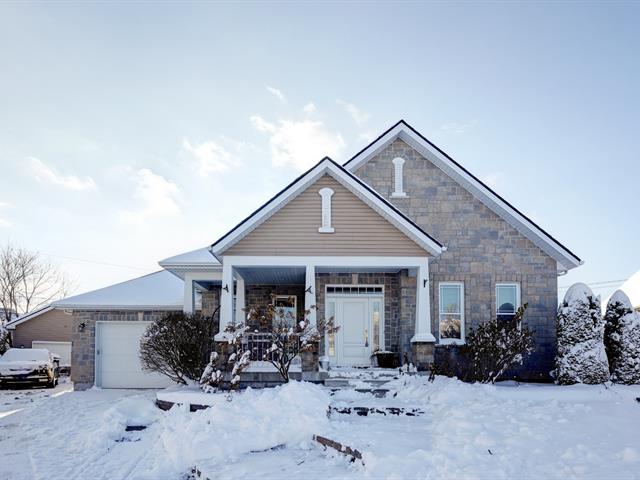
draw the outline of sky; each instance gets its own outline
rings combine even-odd
[[[87,3],[59,3],[0,2],[0,244],[10,243],[37,251],[60,266],[75,281],[77,294],[159,269],[158,260],[212,243],[295,177],[326,155],[342,163],[402,117],[582,258],[586,263],[558,280],[561,288],[582,280],[604,297],[640,268],[639,176],[640,48],[640,2],[433,3],[339,2],[317,3]]]

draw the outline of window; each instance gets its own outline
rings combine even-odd
[[[331,198],[334,192],[331,188],[326,187],[319,190],[318,194],[322,197],[321,204],[321,216],[322,226],[317,230],[321,233],[334,233],[334,229],[331,224]]]
[[[335,342],[335,332],[327,334],[326,343],[326,355],[331,357],[335,357],[336,353]],[[335,323],[335,301],[328,301],[326,307],[326,316],[327,320],[332,319]]]
[[[274,297],[273,304],[275,308],[274,323],[276,327],[283,326],[294,326],[297,320],[297,315],[296,308],[297,300],[296,296],[282,295],[278,295]]]
[[[500,320],[510,320],[514,318],[516,312],[520,305],[520,285],[517,283],[502,283],[500,284],[496,284],[496,298],[497,318]]]
[[[402,158],[398,157],[391,160],[394,165],[394,192],[392,193],[392,197],[405,197],[406,193],[404,192],[403,183],[403,166],[406,161]]]
[[[441,343],[464,343],[464,287],[462,282],[447,282],[439,284],[439,334]]]

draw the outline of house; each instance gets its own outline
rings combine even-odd
[[[332,365],[356,366],[369,364],[372,352],[385,349],[407,357],[422,370],[428,366],[438,345],[463,344],[470,329],[495,317],[509,318],[522,303],[529,303],[525,321],[535,332],[536,349],[516,374],[526,380],[548,379],[556,349],[557,277],[582,264],[580,258],[404,121],[398,122],[342,166],[327,157],[299,177],[210,246],[159,261],[164,271],[153,275],[172,275],[180,282],[181,296],[167,304],[165,295],[150,285],[140,288],[157,299],[152,301],[128,292],[140,282],[149,282],[147,277],[104,289],[111,303],[95,292],[57,302],[58,307],[73,311],[72,377],[77,388],[150,385],[134,367],[142,324],[165,311],[180,308],[187,312],[219,310],[218,342],[226,341],[225,327],[233,321],[244,321],[244,307],[273,301],[300,312],[313,306],[311,321],[332,316],[340,329],[335,335],[325,338],[315,354],[302,359],[302,378],[319,379],[318,359],[322,357]],[[264,333],[249,333],[252,346],[264,341]]]
[[[626,293],[630,300],[634,309],[637,311],[640,311],[640,271],[638,271],[629,278],[620,288],[620,289]]]
[[[23,348],[45,348],[60,356],[60,366],[69,368],[71,364],[72,330],[72,317],[70,312],[55,308],[51,304],[14,319],[5,326],[11,334],[12,347]]]

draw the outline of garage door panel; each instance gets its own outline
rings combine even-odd
[[[173,384],[170,380],[160,374],[143,371],[139,355],[139,347],[140,339],[150,322],[129,322],[125,323],[105,322],[98,324],[98,333],[97,342],[99,342],[98,352],[98,383],[103,388],[161,388]]]
[[[39,348],[46,349],[60,357],[60,365],[67,367],[71,365],[71,342],[46,341],[34,340],[32,343],[32,348]]]

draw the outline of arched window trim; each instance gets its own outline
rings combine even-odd
[[[318,233],[334,233],[334,229],[332,226],[332,213],[331,198],[335,192],[331,188],[325,187],[318,192],[322,199],[321,202],[321,212],[322,226],[318,228]]]
[[[392,160],[392,162],[394,165],[394,190],[391,196],[394,197],[407,197],[405,190],[404,192],[403,177],[403,166],[405,161],[402,157],[397,157]]]

